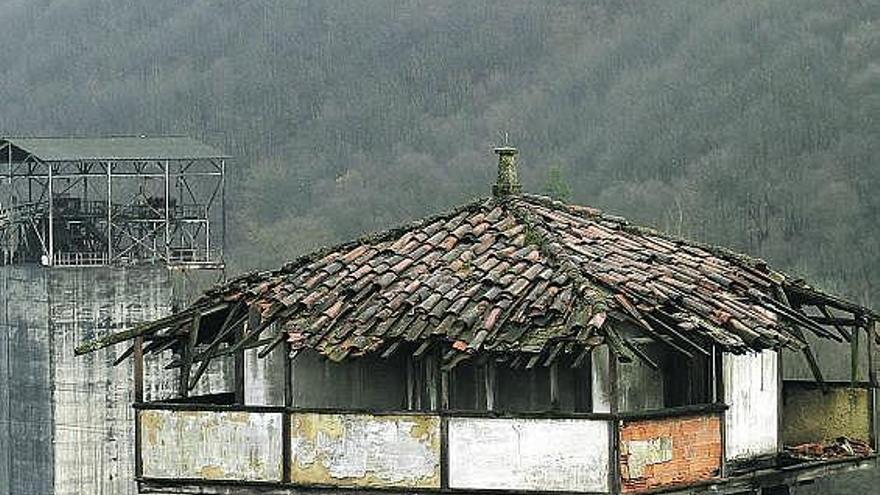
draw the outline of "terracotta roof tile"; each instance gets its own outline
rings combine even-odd
[[[779,307],[778,295],[781,290],[804,301],[820,301],[874,317],[871,311],[826,295],[769,269],[764,262],[714,247],[672,237],[590,208],[568,205],[537,196],[519,195],[473,202],[454,211],[301,258],[275,271],[245,274],[213,289],[188,309],[143,331],[154,338],[170,338],[154,332],[172,326],[184,329],[196,310],[223,304],[236,312],[240,302],[261,312],[266,323],[277,322],[290,333],[289,339],[337,359],[388,349],[403,340],[417,342],[434,339],[449,352],[472,352],[483,349],[515,358],[524,354],[544,355],[539,361],[526,355],[519,363],[543,363],[569,351],[580,355],[585,348],[601,343],[607,329],[624,322],[655,327],[651,330],[675,341],[684,335],[698,345],[710,348],[713,344],[732,351],[802,344],[790,330],[796,325],[822,332],[799,319],[796,309]]]

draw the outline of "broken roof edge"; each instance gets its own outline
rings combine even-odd
[[[197,312],[203,311],[211,306],[209,296],[214,295],[221,295],[224,289],[257,277],[263,278],[282,275],[290,272],[306,264],[320,259],[335,251],[383,241],[391,238],[395,235],[418,227],[435,220],[454,216],[463,212],[474,209],[493,201],[504,201],[495,198],[479,197],[447,210],[427,217],[423,217],[382,230],[365,234],[351,240],[320,247],[285,263],[280,267],[273,270],[252,270],[216,284],[207,290],[185,309],[159,319],[142,323],[128,329],[80,344],[75,349],[75,355],[83,355],[130,340],[134,338],[167,328],[176,322],[190,318]]]

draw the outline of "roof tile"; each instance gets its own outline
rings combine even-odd
[[[800,323],[768,301],[784,290],[872,314],[869,310],[823,294],[767,268],[763,262],[717,248],[675,238],[650,229],[635,226],[592,208],[573,206],[535,196],[521,195],[473,202],[449,213],[301,258],[275,271],[246,274],[207,292],[193,307],[198,308],[227,304],[230,312],[242,301],[289,330],[289,338],[338,359],[397,346],[401,340],[424,341],[429,337],[446,341],[448,352],[471,352],[482,348],[500,354],[499,359],[526,363],[551,362],[559,352],[577,352],[602,342],[601,327],[635,319],[640,311],[659,334],[674,329],[700,345],[715,345],[734,351],[796,344],[797,340],[787,330]],[[183,329],[191,310],[169,320]],[[620,300],[630,301],[629,308],[620,308]],[[538,359],[523,354],[547,354]]]

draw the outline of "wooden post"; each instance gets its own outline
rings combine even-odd
[[[559,391],[559,375],[558,362],[554,362],[550,367],[549,371],[550,379],[549,389],[551,409],[554,410],[559,410],[560,406]]]
[[[579,412],[594,412],[593,407],[593,384],[592,349],[586,351],[582,361],[578,367],[574,369],[577,377],[577,388],[576,403],[575,410]]]
[[[860,378],[859,360],[860,344],[860,327],[858,326],[853,327],[851,346],[851,387],[855,388]]]
[[[412,411],[416,410],[416,400],[415,400],[417,391],[416,386],[415,367],[414,359],[411,355],[407,355],[405,364],[406,368],[406,409]]]
[[[723,372],[719,372],[719,367],[717,346],[713,345],[712,350],[710,367],[711,385],[711,403],[719,403],[719,390],[718,381],[720,376],[723,376]]]
[[[182,344],[181,349],[181,353],[182,365],[180,371],[178,391],[179,397],[184,398],[189,397],[189,389],[190,375],[201,324],[201,313],[196,313],[193,318],[188,341]]]
[[[283,347],[285,353],[284,368],[285,381],[284,382],[284,407],[293,407],[294,403],[294,390],[293,361],[295,355],[291,348],[289,343]]]
[[[144,336],[137,336],[134,341],[133,359],[134,383],[134,400],[136,403],[140,403],[144,401],[144,361],[143,348]]]
[[[867,355],[869,371],[869,393],[868,397],[869,405],[869,416],[871,423],[871,437],[870,441],[873,448],[877,450],[879,444],[877,427],[878,423],[876,397],[877,381],[877,377],[874,360],[874,354],[876,330],[875,322],[872,320],[865,325],[866,335]]]
[[[144,402],[144,365],[143,348],[144,336],[137,336],[134,341],[133,362],[134,380],[134,400],[135,404]],[[135,416],[135,478],[140,478],[142,475],[142,447],[140,417],[140,410],[135,409]]]
[[[496,372],[494,363],[491,359],[486,361],[485,365],[484,382],[485,399],[486,411],[495,411],[496,385]]]
[[[617,414],[619,410],[618,367],[618,361],[616,355],[609,348],[608,357],[608,362],[609,400],[609,410],[611,414]]]
[[[282,483],[291,483],[291,463],[292,459],[291,446],[291,422],[293,418],[289,409],[293,406],[292,360],[291,353],[291,349],[289,344],[284,344],[282,348],[284,352],[283,368],[284,378],[284,401],[285,411],[282,417]]]
[[[450,406],[450,371],[444,370],[441,369],[440,394],[440,409],[443,411],[448,410]]]
[[[245,352],[244,347],[236,351],[233,356],[234,364],[234,388],[235,404],[245,404]],[[236,331],[238,339],[243,338],[244,335],[243,328]]]
[[[246,328],[236,329],[236,344],[237,348],[234,353],[234,386],[235,402],[239,404],[243,404],[245,400],[244,353],[244,346],[239,345],[252,335],[262,325],[262,317],[260,312],[254,305],[248,308]]]
[[[608,357],[609,406],[610,414],[615,418],[610,423],[610,462],[609,471],[611,494],[621,494],[620,464],[620,432],[621,422],[617,417],[619,410],[618,383],[618,363],[616,355],[610,348],[607,353]]]
[[[784,373],[783,350],[779,349],[777,352],[777,455],[781,454],[784,450],[784,442],[782,437],[784,418]]]
[[[712,367],[711,371],[712,383],[712,403],[725,403],[726,401],[723,366],[724,356],[719,350],[717,346],[713,345],[712,352]],[[721,477],[728,477],[728,470],[726,453],[727,437],[727,416],[726,411],[720,412],[721,440],[721,457],[720,461],[721,467]]]
[[[449,459],[450,455],[449,450],[449,422],[450,418],[445,414],[441,414],[440,419],[440,487],[442,492],[445,492],[449,490]]]
[[[875,341],[874,339],[875,335],[875,321],[871,321],[865,326],[866,334],[866,339],[868,367],[869,368],[868,375],[869,384],[873,388],[878,387],[877,377],[874,359]]]
[[[437,411],[439,408],[439,391],[440,387],[439,362],[439,356],[432,353],[431,355],[426,357],[423,361],[426,372],[425,380],[428,388],[428,410],[433,411]]]
[[[828,393],[828,386],[822,375],[821,369],[819,366],[818,361],[813,353],[809,344],[803,348],[803,352],[806,358],[811,371],[823,394]],[[791,332],[802,341],[807,342],[805,335],[797,325],[791,327]]]

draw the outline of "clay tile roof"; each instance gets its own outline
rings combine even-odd
[[[549,362],[559,354],[583,353],[604,342],[622,359],[639,351],[616,331],[623,323],[640,329],[645,334],[685,353],[710,352],[714,345],[729,351],[806,346],[803,330],[840,341],[847,333],[807,314],[803,307],[847,312],[854,324],[865,324],[877,316],[870,310],[823,293],[768,267],[763,261],[716,247],[680,239],[589,208],[570,205],[538,196],[524,194],[476,201],[449,212],[304,256],[276,270],[246,274],[212,289],[185,311],[79,350],[86,351],[143,334],[150,341],[176,338],[190,330],[195,315],[211,311],[217,335],[230,325],[258,315],[262,324],[246,333],[239,346],[272,345],[287,340],[293,349],[311,348],[335,360],[376,352],[386,356],[410,341],[419,352],[436,345],[448,362],[458,362],[460,354],[493,353],[500,360],[523,363]]]

